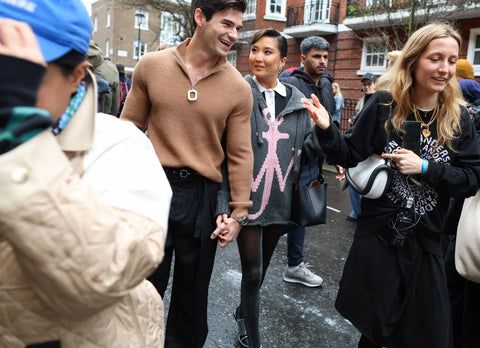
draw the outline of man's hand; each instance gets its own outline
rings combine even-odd
[[[28,60],[41,65],[46,66],[46,63],[36,38],[31,28],[28,24],[10,19],[0,18],[0,54]]]
[[[231,242],[237,238],[241,228],[240,223],[236,220],[227,216],[227,214],[223,214],[216,217],[218,218],[216,220],[217,227],[211,235],[211,239],[218,238],[218,245],[223,248],[227,246]]]

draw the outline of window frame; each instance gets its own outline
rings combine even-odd
[[[135,10],[134,23],[134,29],[137,29],[137,31],[139,26],[138,23],[138,18],[135,14],[140,13],[144,15],[144,17],[141,27],[140,25],[140,30],[148,31],[149,25],[148,27],[149,17],[149,12],[146,10],[141,10],[137,9]]]
[[[180,37],[184,35],[184,27],[174,20],[175,19],[175,15],[167,11],[162,11],[160,17],[161,22],[160,25],[161,30],[160,33],[160,43],[165,43],[174,46],[176,46],[181,43]],[[173,23],[176,26],[175,31],[164,30],[166,25],[165,21]],[[181,17],[182,21],[186,21],[183,15],[177,15]],[[170,24],[167,28],[171,28]]]
[[[479,64],[474,64],[475,53],[478,52],[480,53],[480,46],[476,48],[475,45],[477,39],[480,35],[480,27],[478,28],[471,28],[469,38],[467,50],[467,55],[466,59],[470,62],[471,62],[474,69],[474,76],[476,76],[480,75],[480,61]]]
[[[243,16],[243,20],[252,20],[256,18],[256,7],[257,1],[255,0],[247,0],[247,7],[245,12]]]
[[[379,6],[383,6],[383,3],[379,3],[381,2],[378,0],[365,0],[365,7],[372,7],[374,8]],[[393,0],[389,0],[388,6],[391,7],[392,7],[393,3]],[[445,0],[441,0],[443,1]]]
[[[106,16],[106,22],[105,27],[110,27],[111,25],[111,13],[110,9],[107,9]]]
[[[325,23],[330,23],[331,8],[332,4],[331,5],[331,0],[305,0],[304,5],[304,24]],[[312,7],[313,9],[317,5],[322,8],[317,12],[320,14],[317,18],[313,18],[312,14],[318,11],[312,11]]]
[[[237,51],[235,50],[230,50],[228,53],[226,58],[227,60],[232,66],[236,67],[237,57]]]
[[[147,47],[147,43],[145,42],[140,41],[140,44],[144,47],[143,52],[143,54],[142,55],[140,50],[140,57],[137,57],[137,52],[138,40],[134,40],[133,45],[133,52],[132,59],[141,59],[147,52],[148,54]]]
[[[367,52],[369,44],[377,42],[382,43],[383,41],[381,37],[369,37],[363,39],[362,52],[360,70],[357,74],[363,74],[369,72],[375,75],[382,74],[386,71],[386,67],[388,51],[388,47],[384,44],[383,56],[382,52],[378,51],[378,53],[373,53],[380,57],[382,54],[383,58],[383,65],[375,65],[367,66],[367,62],[369,53]]]
[[[269,20],[281,21],[285,21],[286,23],[286,0],[267,0],[265,12],[264,19]],[[270,9],[272,5],[272,2],[281,2],[281,9],[280,13],[272,12],[271,13]]]

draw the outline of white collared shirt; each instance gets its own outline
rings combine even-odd
[[[284,97],[286,97],[287,93],[286,92],[286,88],[277,78],[277,83],[275,87],[272,89],[267,89],[262,86],[257,80],[255,76],[253,78],[257,86],[261,93],[265,92],[265,98],[266,102],[272,121],[274,121],[276,116],[275,103],[275,92]]]

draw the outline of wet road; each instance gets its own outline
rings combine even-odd
[[[261,303],[260,328],[263,348],[353,348],[357,346],[359,335],[356,329],[338,314],[334,307],[334,303],[342,270],[353,237],[354,223],[345,220],[351,209],[348,190],[342,191],[341,184],[335,180],[334,173],[327,173],[328,199],[327,224],[307,228],[304,251],[305,261],[309,263],[312,270],[324,279],[323,286],[316,288],[309,288],[299,284],[286,283],[282,280],[287,261],[287,251],[286,235],[281,238],[274,254],[261,291]],[[237,329],[232,314],[239,302],[240,292],[241,270],[237,247],[235,243],[224,249],[218,248],[209,294],[209,335],[204,348],[239,348],[236,338]]]

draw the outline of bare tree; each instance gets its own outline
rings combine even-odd
[[[360,36],[382,37],[382,42],[378,45],[383,45],[390,50],[394,50],[401,49],[406,41],[415,30],[422,26],[433,21],[453,21],[464,16],[468,10],[475,6],[475,0],[365,0],[355,1],[349,1],[347,9],[347,17],[362,17],[362,22],[366,24],[361,28]]]
[[[151,8],[151,9],[169,13],[170,14],[170,18],[176,25],[177,30],[176,34],[178,41],[182,41],[188,37],[193,35],[192,17],[193,9],[193,1],[177,0],[117,0],[121,5],[128,7],[134,7],[140,9],[146,9]]]

